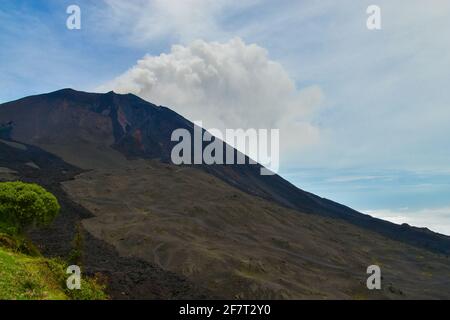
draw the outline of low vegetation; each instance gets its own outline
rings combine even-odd
[[[43,188],[35,184],[28,184],[21,182],[0,183],[0,299],[11,299],[15,300],[32,299],[48,299],[52,300],[67,299],[106,299],[107,297],[104,291],[104,286],[98,283],[97,279],[82,277],[81,282],[81,289],[69,290],[66,285],[66,279],[71,275],[66,273],[68,263],[60,259],[49,259],[42,256],[34,245],[28,240],[24,234],[25,229],[32,226],[44,226],[52,222],[57,215],[60,209],[57,199]]]
[[[26,228],[32,226],[45,226],[52,222],[55,217],[59,213],[60,207],[55,196],[48,192],[43,188],[35,184],[29,184],[17,181],[15,182],[8,182],[0,183],[0,227],[8,233],[13,234],[21,233]]]

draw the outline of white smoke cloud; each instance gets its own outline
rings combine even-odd
[[[254,44],[247,45],[240,38],[235,38],[225,43],[197,40],[186,46],[174,45],[170,53],[157,56],[147,55],[129,70],[110,82],[99,88],[100,92],[112,90],[121,93],[132,93],[154,103],[167,106],[193,121],[202,121],[205,128],[216,128],[222,130],[226,128],[255,128],[280,129],[281,148],[287,151],[315,142],[319,137],[319,129],[311,124],[311,119],[322,98],[321,88],[314,86],[299,90],[282,65],[269,59],[267,52],[264,48]]]

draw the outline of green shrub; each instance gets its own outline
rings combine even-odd
[[[52,222],[59,212],[60,206],[55,196],[48,192],[42,187],[35,184],[31,184],[20,182],[5,182],[0,184],[0,227],[3,232],[12,233],[20,233],[25,228],[29,226],[45,226]]]

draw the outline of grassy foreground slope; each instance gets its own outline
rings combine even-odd
[[[6,243],[12,244],[16,240],[4,234],[0,234],[0,299],[5,300],[55,300],[78,299],[103,299],[108,298],[103,291],[102,286],[98,284],[92,279],[81,280],[81,290],[69,290],[66,286],[66,280],[69,275],[65,273],[66,265],[64,262],[57,259],[48,259],[38,255],[30,255],[16,251],[18,249],[3,245]]]
[[[38,257],[33,257],[23,254],[15,253],[4,248],[0,248],[0,299],[15,300],[42,299],[59,300],[68,298],[57,278],[58,278],[54,271],[58,266],[56,262]]]
[[[63,260],[43,258],[38,249],[25,237],[24,229],[29,226],[44,226],[50,224],[59,211],[60,207],[56,197],[37,184],[30,184],[18,181],[14,182],[0,182],[0,299],[16,300],[31,299],[102,299],[106,298],[101,286],[93,279],[81,277],[81,288],[73,290],[67,288],[66,281],[71,274],[66,274],[67,264]]]

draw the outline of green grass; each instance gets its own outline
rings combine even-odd
[[[68,299],[95,300],[107,299],[103,286],[97,283],[96,279],[82,277],[80,290],[69,290],[66,286],[66,280],[69,275],[65,273],[67,265],[61,260],[57,259],[48,259],[41,256],[29,255],[18,251],[18,247],[14,247],[19,241],[10,236],[4,234],[0,234],[1,239],[3,240],[0,244],[0,299],[7,300],[64,300]]]
[[[0,299],[15,300],[44,299],[57,300],[64,299],[68,299],[68,297],[56,279],[46,259],[42,258],[31,257],[23,254],[13,252],[0,248]]]

